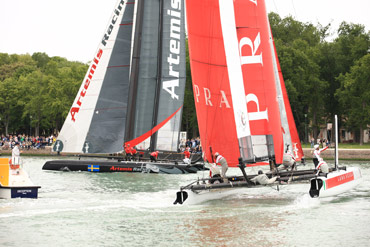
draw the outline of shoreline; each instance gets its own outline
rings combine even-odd
[[[353,160],[366,161],[370,161],[370,149],[338,149],[338,155],[340,160]],[[321,153],[320,155],[323,159],[332,160],[335,158],[335,149],[333,148],[329,148]],[[312,159],[313,157],[313,152],[312,154],[313,149],[309,148],[303,148],[304,155],[306,160]]]
[[[353,160],[366,161],[370,161],[370,149],[339,149],[338,152],[340,160]],[[53,151],[51,146],[47,146],[46,148],[40,149],[21,150],[21,155],[28,156],[48,156],[63,157],[75,155],[75,154],[63,154],[59,156]],[[334,159],[334,155],[335,149],[331,148],[321,153],[321,156],[323,159],[332,160]],[[304,155],[306,160],[310,160],[313,156],[311,148],[303,148]],[[0,150],[0,156],[11,156],[11,150]]]

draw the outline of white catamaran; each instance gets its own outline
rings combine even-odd
[[[195,196],[213,193],[219,196],[222,191],[228,191],[243,187],[254,187],[267,185],[256,182],[258,174],[246,175],[245,166],[250,166],[266,164],[270,164],[270,171],[264,174],[267,183],[274,185],[299,181],[308,181],[319,176],[316,180],[312,180],[311,184],[318,184],[318,190],[325,179],[322,177],[330,177],[332,173],[325,174],[321,173],[317,174],[316,169],[283,171],[276,168],[288,161],[289,156],[294,157],[296,162],[305,160],[289,102],[271,32],[264,0],[186,0],[188,39],[194,96],[205,161],[214,162],[213,152],[219,152],[224,156],[231,167],[239,166],[244,176],[227,177],[227,182],[213,183],[214,178],[199,179],[188,185],[181,187],[175,202],[181,204],[190,196]],[[310,194],[314,196],[325,193],[318,193],[313,186]],[[346,168],[336,168],[340,170]]]

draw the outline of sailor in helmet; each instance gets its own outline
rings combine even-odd
[[[217,152],[215,154],[216,164],[217,164],[221,165],[222,169],[221,172],[221,176],[224,180],[224,182],[228,182],[228,179],[226,177],[226,173],[228,169],[228,165],[226,159],[221,155]]]
[[[319,148],[319,144],[315,144],[317,145],[314,145],[313,157],[313,161],[316,169],[317,165],[318,166],[320,158],[321,158],[320,156],[321,152],[326,151],[324,150],[328,149],[328,146],[324,147],[326,148],[321,149]]]

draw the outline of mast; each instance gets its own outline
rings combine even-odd
[[[140,47],[136,46],[136,50],[140,50],[139,54],[141,58],[136,58],[136,64],[134,64],[136,71],[132,70],[132,77],[138,78],[132,81],[136,83],[132,86],[130,95],[135,99],[130,111],[130,126],[125,142],[140,149],[152,149],[171,151],[177,151],[183,100],[184,99],[186,66],[185,43],[184,9],[183,0],[169,1],[140,1],[142,7],[138,9],[138,13],[142,13],[140,33],[140,41],[134,36],[135,42],[140,42]],[[136,25],[136,31],[139,25]]]
[[[163,0],[158,0],[160,1],[159,6],[159,15],[158,36],[158,49],[157,70],[157,77],[155,94],[154,101],[153,115],[152,124],[152,129],[156,126],[158,118],[160,90],[161,90],[162,67],[162,47],[163,25]],[[157,138],[157,131],[152,134],[150,142],[150,151],[153,152],[156,148]]]
[[[131,63],[130,79],[129,94],[129,100],[130,104],[128,104],[127,109],[126,127],[125,134],[124,143],[134,138],[135,116],[135,112],[137,97],[138,78],[141,46],[141,40],[143,17],[143,11],[144,5],[142,0],[137,0],[135,4],[135,8],[136,18],[134,19],[135,23],[133,34],[132,37],[133,43]]]
[[[338,170],[339,163],[338,152],[338,147],[339,149],[338,144],[338,122],[337,115],[335,115],[335,170]]]

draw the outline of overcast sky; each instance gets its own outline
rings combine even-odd
[[[117,0],[0,0],[0,52],[12,54],[22,54],[38,52],[44,52],[51,56],[60,56],[68,59],[86,63],[92,59],[102,36],[105,31]],[[273,11],[284,17],[290,15],[299,21],[325,25],[332,22],[334,32],[342,21],[365,25],[366,30],[370,30],[370,0],[266,0],[268,12]]]

